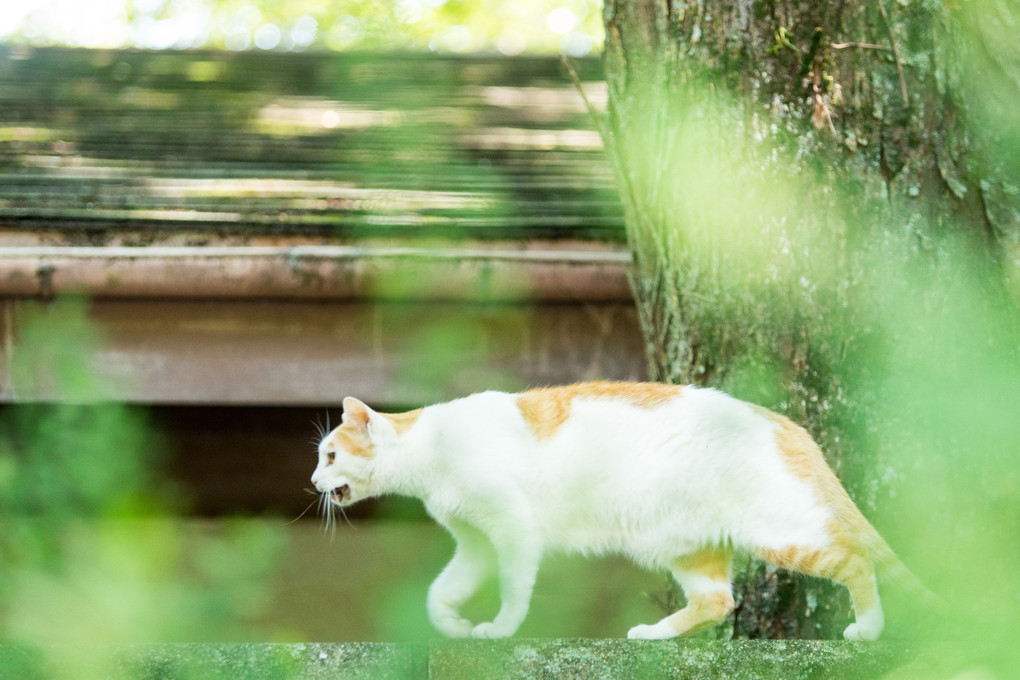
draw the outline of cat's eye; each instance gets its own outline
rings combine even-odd
[[[335,460],[335,453],[333,452],[329,452],[326,454],[327,458],[328,464],[333,464]]]

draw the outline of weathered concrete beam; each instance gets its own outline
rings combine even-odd
[[[418,405],[491,388],[515,389],[598,378],[640,380],[645,374],[643,346],[627,281],[629,254],[609,247],[535,243],[510,246],[439,248],[316,246],[275,247],[125,248],[56,247],[0,248],[0,402],[61,399],[45,375],[36,376],[33,385],[15,385],[8,367],[20,344],[29,309],[47,309],[49,300],[65,292],[85,293],[90,299],[89,316],[103,331],[105,342],[86,359],[110,389],[106,397],[133,403],[323,405],[354,393],[376,404]]]
[[[555,246],[514,248],[504,246],[442,248],[305,245],[289,247],[0,247],[0,297],[49,298],[64,292],[83,293],[93,298],[256,299],[350,300],[354,299],[453,300],[500,302],[630,301],[626,270],[631,255],[620,248]]]
[[[349,680],[456,680],[560,678],[587,679],[632,679],[685,678],[738,680],[879,677],[908,664],[921,665],[933,675],[911,677],[938,677],[955,650],[898,643],[848,643],[840,641],[748,641],[711,642],[691,640],[654,641],[551,639],[545,640],[460,641],[413,644],[353,643],[325,644],[164,644],[81,649],[0,647],[0,676],[29,680],[53,677],[98,677],[127,680],[192,678],[271,679],[276,680],[334,678]]]
[[[85,359],[107,387],[107,397],[130,403],[161,404],[198,404],[321,405],[334,404],[351,393],[380,406],[433,403],[484,389],[515,389],[598,378],[641,380],[646,371],[634,307],[628,303],[590,304],[481,304],[469,302],[352,302],[197,300],[100,300],[89,304],[88,316],[104,332],[101,346],[88,348]],[[0,300],[0,402],[61,400],[44,366],[35,366],[32,384],[16,385],[13,371],[4,370],[20,348],[26,324],[51,308],[34,300]]]

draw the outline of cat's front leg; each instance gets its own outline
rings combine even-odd
[[[541,557],[541,548],[535,537],[535,532],[519,525],[513,530],[501,530],[489,535],[496,551],[499,568],[501,607],[493,621],[479,624],[473,628],[471,635],[476,638],[500,638],[512,636],[523,622],[527,614]]]
[[[483,534],[470,526],[459,522],[447,522],[446,526],[457,541],[457,547],[453,558],[430,586],[427,601],[427,610],[432,623],[443,635],[458,638],[471,636],[474,624],[460,615],[459,608],[474,595],[480,585],[492,570],[494,566],[487,540]]]

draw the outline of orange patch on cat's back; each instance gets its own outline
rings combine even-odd
[[[822,452],[809,433],[803,428],[787,418],[758,406],[752,406],[756,411],[774,423],[774,436],[777,447],[788,469],[791,473],[811,486],[820,502],[835,513],[828,532],[835,543],[853,544],[860,537],[874,531],[854,503],[826,461]]]
[[[804,481],[816,482],[822,467],[828,472],[828,467],[820,450],[808,432],[788,418],[756,405],[750,405],[757,413],[771,421],[774,427],[774,439],[788,469],[796,476]]]
[[[572,404],[578,397],[593,400],[614,400],[642,408],[653,408],[676,398],[682,390],[680,386],[652,383],[607,382],[580,383],[561,387],[538,388],[520,394],[517,399],[518,409],[536,438],[545,439],[553,435],[570,416]]]
[[[382,414],[394,427],[398,436],[401,436],[413,427],[422,413],[422,409],[415,409],[415,410],[402,413],[390,414]]]

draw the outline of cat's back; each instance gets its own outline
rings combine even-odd
[[[648,383],[583,383],[562,388],[549,388],[520,394],[516,403],[532,443],[523,454],[532,472],[551,493],[561,493],[560,487],[574,493],[579,485],[600,494],[612,488],[628,491],[632,498],[651,497],[661,494],[728,500],[756,494],[763,488],[786,489],[803,486],[791,477],[790,460],[780,447],[778,423],[782,420],[799,432],[799,428],[772,413],[713,389]],[[825,463],[816,447],[802,452],[811,468]]]
[[[649,446],[666,437],[674,443],[702,438],[718,441],[730,441],[770,429],[760,409],[714,389],[653,383],[609,382],[590,382],[560,387],[543,388],[527,391],[517,396],[516,406],[534,439],[540,443],[561,444],[594,439],[605,444],[631,451]]]
[[[475,460],[488,459],[499,467],[526,465],[536,468],[574,466],[578,469],[595,465],[625,469],[640,465],[683,467],[703,459],[713,465],[726,463],[772,440],[773,427],[768,412],[713,389],[652,383],[602,381],[533,389],[518,394],[487,390],[428,409],[440,435],[437,444],[454,456],[466,455]]]
[[[468,455],[474,458],[506,457],[511,449],[518,449],[525,444],[527,432],[521,420],[517,406],[517,395],[499,391],[485,391],[427,408],[429,426],[436,440],[435,445],[456,457]]]

